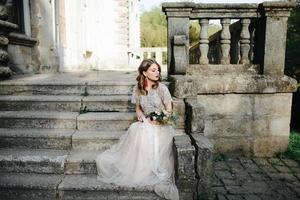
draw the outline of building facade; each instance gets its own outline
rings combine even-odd
[[[108,1],[90,0],[80,0],[76,1],[66,0],[53,0],[49,1],[27,0],[22,1],[10,0],[0,2],[8,9],[8,21],[18,25],[18,29],[13,31],[9,35],[9,39],[10,43],[8,49],[10,60],[10,66],[12,70],[18,73],[22,73],[58,71],[62,72],[110,69],[111,70],[130,70],[129,63],[129,49],[140,48],[140,19],[139,0],[112,0]]]

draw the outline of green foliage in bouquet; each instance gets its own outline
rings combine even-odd
[[[162,112],[151,112],[147,117],[151,118],[149,119],[151,120],[155,120],[159,122],[160,124],[165,125],[169,124],[172,125],[176,125],[178,117],[177,116],[174,112],[170,113],[164,110],[160,111]]]

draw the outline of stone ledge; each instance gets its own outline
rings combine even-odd
[[[241,64],[230,64],[226,65],[220,64],[209,64],[205,65],[195,64],[190,64],[188,68],[186,70],[186,74],[189,75],[212,75],[229,73],[233,73],[237,75],[237,74],[244,73],[253,73],[257,74],[259,70],[259,65],[253,65],[249,66]]]
[[[200,75],[196,76],[184,75],[171,75],[170,78],[171,81],[170,88],[171,93],[176,97],[184,98],[189,97],[195,97],[199,94],[215,94],[238,93],[288,93],[295,92],[297,88],[297,81],[290,77],[285,75],[282,77],[275,77],[266,75],[252,74],[226,74],[222,74],[207,76]]]
[[[11,44],[25,46],[32,47],[39,41],[36,39],[31,37],[24,34],[16,33],[17,32],[12,32],[8,34],[9,43]]]

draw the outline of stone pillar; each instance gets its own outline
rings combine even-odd
[[[241,29],[240,40],[240,53],[241,55],[240,64],[249,64],[250,62],[249,58],[250,42],[250,34],[249,29],[250,19],[241,19],[242,31]]]
[[[186,40],[189,41],[189,20],[187,17],[183,18],[168,17],[168,36],[167,34],[168,50],[169,48],[167,57],[168,63],[168,74],[176,74],[181,73],[179,69],[179,71],[176,69],[174,57],[174,36],[177,35],[184,35],[186,38]],[[187,61],[189,60],[189,56],[188,45],[187,45],[183,46],[186,48],[186,55],[181,55],[182,57],[185,56],[185,59],[183,59]],[[187,42],[187,44],[190,43],[188,42]]]
[[[207,56],[209,48],[208,42],[209,44],[208,35],[208,26],[209,20],[207,19],[202,19],[198,22],[200,22],[201,29],[200,36],[200,43],[199,47],[200,51],[200,55],[199,64],[209,64],[209,61]]]
[[[230,50],[230,41],[231,37],[229,29],[230,21],[230,19],[226,18],[225,18],[221,20],[222,28],[220,44],[221,42],[221,49],[222,55],[221,60],[221,64],[230,64],[230,58],[229,54]]]
[[[4,6],[0,6],[0,79],[4,79],[8,78],[12,75],[12,71],[10,69],[8,65],[9,60],[9,56],[7,50],[9,42],[8,37],[9,32],[10,32],[13,30],[18,28],[19,27],[15,24],[7,22],[8,16],[7,12],[7,8]]]
[[[178,2],[176,3],[163,3],[162,5],[162,9],[165,13],[167,17],[167,46],[168,50],[167,57],[167,64],[168,76],[174,74],[184,74],[186,70],[182,69],[176,69],[176,67],[174,59],[174,36],[177,35],[185,35],[187,41],[185,45],[186,53],[185,55],[180,56],[185,58],[181,59],[186,62],[183,66],[187,67],[189,63],[189,21],[190,13],[193,8],[196,4],[192,2]]]
[[[265,2],[260,5],[260,10],[265,22],[264,42],[265,40],[264,48],[263,63],[261,63],[263,66],[263,74],[279,76],[283,76],[284,74],[285,53],[286,47],[287,20],[290,15],[291,9],[296,6],[295,2],[285,2]]]

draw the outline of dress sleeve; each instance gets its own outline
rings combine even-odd
[[[136,104],[140,104],[140,98],[138,94],[137,93],[137,85],[135,85],[133,89],[131,100],[131,103]]]
[[[162,92],[163,96],[162,94],[163,102],[165,104],[167,104],[173,101],[171,95],[167,86],[163,84],[161,84]]]

